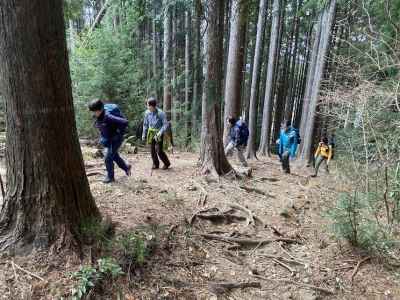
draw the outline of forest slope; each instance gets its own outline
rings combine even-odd
[[[87,159],[86,163],[93,194],[102,213],[110,217],[116,224],[116,233],[147,227],[155,228],[160,234],[158,246],[143,268],[128,276],[122,277],[90,299],[117,299],[117,294],[129,299],[214,299],[219,292],[233,299],[399,299],[400,287],[395,273],[388,270],[377,259],[371,258],[357,268],[357,264],[365,257],[344,243],[338,243],[329,233],[327,220],[323,216],[335,200],[335,195],[346,187],[337,186],[333,180],[334,174],[327,175],[322,172],[319,178],[310,180],[309,175],[300,169],[293,168],[293,175],[283,175],[277,160],[251,161],[254,170],[252,178],[241,180],[232,180],[228,178],[217,180],[196,174],[197,154],[179,153],[172,155],[173,167],[167,171],[158,170],[150,172],[151,162],[148,152],[128,156],[133,166],[133,175],[130,179],[117,172],[117,183],[103,186],[100,175],[94,175],[104,167],[101,160]],[[88,251],[79,259],[73,255],[50,256],[38,254],[23,258],[2,257],[0,263],[0,299],[56,299],[61,296],[68,297],[74,283],[69,274],[79,268],[80,264],[87,264],[94,260],[92,251]],[[261,288],[234,289],[229,292],[217,288],[211,282],[260,282]],[[216,235],[237,239],[273,240],[267,243],[254,242],[242,247],[239,243],[208,239]],[[13,267],[12,260],[19,266],[34,273],[46,281],[41,280]],[[331,295],[317,289],[332,291]],[[205,239],[201,234],[212,234]],[[254,219],[248,219],[250,210]]]

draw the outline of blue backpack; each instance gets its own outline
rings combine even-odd
[[[104,105],[104,110],[108,113],[115,116],[122,118],[125,118],[120,109],[118,105],[109,103]]]
[[[236,123],[236,127],[237,125],[239,129],[239,139],[238,144],[241,145],[247,145],[247,143],[249,135],[249,130],[247,125],[243,120],[242,122],[241,120]]]
[[[117,104],[107,103],[109,104],[105,104],[104,107],[105,112],[117,117],[126,119],[126,118],[122,113],[118,105]],[[118,128],[124,133],[126,129],[126,127],[122,128]]]

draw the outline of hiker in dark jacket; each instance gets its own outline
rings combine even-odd
[[[127,164],[119,155],[118,151],[122,144],[124,138],[123,136],[128,125],[128,120],[122,116],[117,105],[113,104],[105,104],[100,100],[96,99],[92,101],[88,105],[89,110],[93,112],[96,119],[95,123],[95,127],[99,129],[100,133],[100,143],[106,148],[105,163],[107,171],[107,175],[103,181],[105,183],[110,183],[115,181],[114,172],[114,162],[125,172],[127,176],[131,176],[131,165]]]
[[[244,121],[240,120],[241,119],[237,120],[233,117],[229,117],[227,121],[230,127],[229,136],[229,142],[225,149],[225,153],[227,156],[231,155],[234,150],[238,151],[237,152],[238,158],[244,167],[248,167],[245,157],[243,153],[247,145],[248,135],[248,131],[247,126]]]
[[[142,140],[146,142],[151,145],[151,154],[153,162],[152,169],[159,169],[159,160],[161,160],[164,165],[162,169],[167,170],[171,164],[164,150],[164,141],[166,132],[170,125],[167,119],[165,113],[161,109],[157,108],[157,101],[154,97],[150,97],[147,101],[147,110],[144,117],[143,128]]]

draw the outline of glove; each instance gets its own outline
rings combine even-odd
[[[156,142],[160,142],[161,141],[162,133],[160,132],[158,132],[154,138],[154,139]]]

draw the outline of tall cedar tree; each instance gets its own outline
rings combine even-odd
[[[233,0],[231,4],[230,27],[229,44],[225,85],[225,90],[224,129],[224,145],[228,144],[228,137],[229,129],[227,119],[230,115],[236,118],[240,117],[241,109],[241,101],[244,76],[243,68],[244,64],[243,65],[245,50],[246,32],[247,26],[248,4],[246,0]]]
[[[249,138],[246,157],[249,158],[255,158],[256,136],[257,104],[259,85],[260,80],[259,80],[262,61],[263,38],[265,29],[267,10],[268,5],[267,0],[260,0],[260,7],[257,25],[257,30],[255,50],[252,76],[251,85],[251,89],[249,109]]]
[[[172,68],[171,67],[171,57],[172,51],[171,46],[172,42],[171,29],[171,17],[170,6],[167,1],[163,1],[163,6],[165,7],[164,16],[164,50],[163,54],[164,76],[164,91],[163,108],[166,114],[168,120],[171,120],[172,98],[171,75]]]
[[[203,173],[207,173],[211,172],[215,175],[222,175],[230,172],[232,168],[227,159],[224,153],[222,138],[221,107],[222,69],[223,54],[224,0],[208,0],[208,7],[207,48],[207,67],[205,85],[205,97],[203,97],[203,117],[202,135],[200,157],[201,169]]]
[[[263,114],[261,134],[261,138],[260,142],[259,151],[260,155],[264,156],[270,153],[270,135],[272,119],[272,111],[274,95],[274,78],[276,75],[275,73],[277,62],[279,58],[279,52],[277,51],[279,47],[279,34],[280,30],[281,8],[280,6],[281,2],[280,0],[274,0],[273,4],[272,13],[272,27],[271,32],[269,52],[268,67],[266,81],[266,88],[264,100]]]
[[[50,247],[55,250],[76,245],[78,230],[78,226],[81,221],[100,216],[99,212],[92,197],[86,176],[75,123],[63,14],[62,0],[2,0],[0,9],[0,81],[6,104],[7,139],[6,143],[7,193],[0,217],[0,250],[9,249],[19,253],[28,252],[33,249]]]

